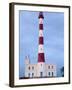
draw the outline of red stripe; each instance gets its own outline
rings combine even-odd
[[[39,24],[39,29],[42,30],[43,30],[43,24]]]
[[[43,39],[43,37],[39,37],[39,44],[44,44]]]
[[[44,53],[39,53],[38,56],[38,62],[45,62]]]

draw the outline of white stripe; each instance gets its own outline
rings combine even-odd
[[[39,30],[39,37],[42,37],[43,35],[43,30]]]
[[[44,49],[42,44],[40,44],[38,49],[38,53],[44,53]]]
[[[41,17],[39,20],[39,24],[43,24],[43,19]]]

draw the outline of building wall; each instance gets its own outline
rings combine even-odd
[[[37,77],[45,77],[46,76],[46,72],[45,63],[43,62],[41,62],[37,64]]]
[[[37,70],[36,69],[37,65],[35,64],[27,64],[25,68],[25,77],[29,77],[33,78],[31,77],[36,77],[36,72]]]
[[[56,75],[56,65],[50,64],[46,64],[46,76],[51,77],[55,77]]]
[[[46,64],[42,62],[35,64],[26,64],[25,67],[25,77],[31,77],[29,78],[38,77],[56,77],[57,73],[56,72],[56,65],[50,64]]]

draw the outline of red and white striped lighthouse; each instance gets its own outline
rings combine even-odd
[[[39,17],[39,42],[38,55],[38,62],[45,62],[44,51],[43,44],[44,44],[43,31],[43,21],[44,17],[42,12],[40,12],[39,15],[38,19]]]
[[[45,62],[44,49],[43,47],[44,45],[43,30],[43,18],[44,20],[43,12],[39,12],[39,17],[38,15],[39,23],[39,36],[38,49],[38,58],[37,71],[37,77],[45,77],[46,75]]]

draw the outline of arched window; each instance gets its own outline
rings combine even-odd
[[[50,66],[48,66],[48,69],[50,69]]]
[[[42,77],[43,76],[43,72],[40,72],[40,77]]]
[[[48,72],[48,76],[50,76],[50,72]]]
[[[30,71],[30,66],[28,68]]]
[[[42,64],[41,65],[42,67]]]
[[[53,66],[52,64],[52,68],[53,70]]]
[[[34,77],[34,73],[32,73],[32,77]]]
[[[54,76],[54,73],[52,71],[52,76]]]
[[[28,77],[30,77],[30,73],[28,73]]]

